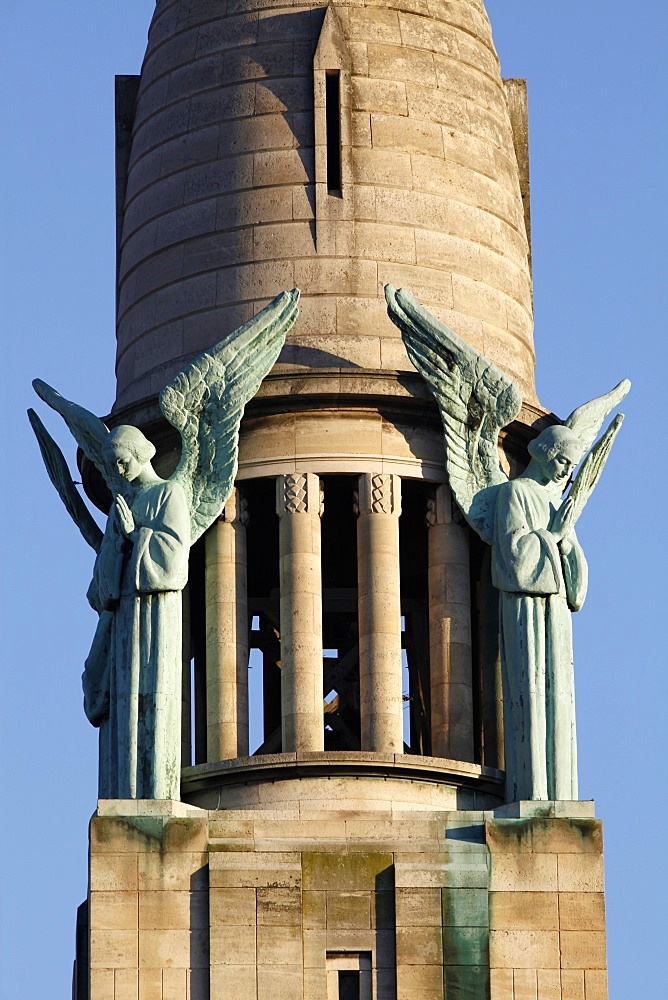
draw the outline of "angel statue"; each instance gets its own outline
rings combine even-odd
[[[609,393],[577,408],[563,423],[546,428],[528,445],[530,463],[522,475],[510,481],[499,465],[498,432],[518,416],[522,397],[513,380],[425,310],[406,291],[385,286],[389,316],[400,329],[410,359],[427,382],[438,403],[443,423],[448,478],[455,500],[469,524],[492,549],[492,580],[500,595],[500,620],[504,717],[504,744],[507,800],[577,800],[577,774],[571,613],[581,608],[587,591],[587,564],[575,532],[575,524],[597,482],[624,416],[619,413],[596,445],[592,448],[606,415],[624,398],[631,385],[626,379]],[[589,451],[565,499],[561,496],[570,483],[573,470]]]
[[[91,412],[64,398],[40,379],[32,383],[38,395],[62,416],[80,448],[101,472],[114,498],[102,534],[74,486],[62,454],[33,411],[28,411],[51,479],[85,538],[97,553],[88,599],[100,617],[83,675],[84,709],[91,723],[99,728],[99,798],[178,799],[180,786],[181,624],[181,592],[187,582],[189,548],[220,514],[232,490],[237,469],[239,429],[244,408],[274,364],[298,313],[299,290],[282,293],[255,317],[212,348],[196,357],[164,387],[159,396],[160,411],[182,436],[182,455],[176,471],[165,481],[151,467],[156,448],[136,426],[122,425],[111,430]]]

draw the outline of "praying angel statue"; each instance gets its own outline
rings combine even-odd
[[[575,524],[597,482],[624,416],[619,413],[593,448],[605,417],[624,397],[631,386],[627,379],[607,394],[578,407],[564,422],[546,428],[528,445],[530,464],[520,476],[510,481],[499,465],[498,432],[517,417],[523,400],[513,380],[425,310],[405,290],[385,286],[389,317],[400,328],[409,358],[427,382],[439,406],[444,429],[446,465],[451,492],[468,523],[492,549],[492,581],[499,591],[504,720],[504,747],[507,800],[574,800],[578,798],[571,613],[581,608],[587,592],[587,564],[575,532]],[[588,451],[566,498],[561,499],[576,466]]]
[[[189,548],[220,514],[232,491],[237,469],[239,428],[244,408],[271,369],[298,314],[299,290],[282,293],[256,316],[212,348],[196,357],[164,387],[159,396],[160,411],[182,436],[180,465],[166,481],[158,477],[151,464],[156,448],[136,426],[120,425],[111,430],[87,409],[67,400],[39,379],[32,383],[38,395],[62,416],[81,450],[102,474],[114,498],[102,533],[74,487],[63,455],[32,409],[29,413],[51,479],[82,534],[97,554],[87,599],[100,616],[83,675],[84,707],[90,722],[99,728],[99,798],[178,799],[180,789],[182,632],[181,593],[187,581]]]

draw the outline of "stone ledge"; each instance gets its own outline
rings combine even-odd
[[[184,794],[215,787],[242,784],[246,785],[314,777],[376,777],[432,783],[471,788],[501,796],[505,775],[496,769],[448,759],[401,754],[383,754],[350,752],[309,752],[270,754],[191,766],[182,769],[182,789]]]
[[[574,801],[568,800],[540,801],[521,800],[497,807],[494,811],[494,819],[523,819],[540,818],[579,819],[595,819],[595,804],[593,800]]]

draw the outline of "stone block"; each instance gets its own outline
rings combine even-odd
[[[123,968],[136,969],[138,962],[138,937],[136,928],[119,930],[91,928],[90,937],[90,961],[91,969],[98,968]]]
[[[302,994],[303,986],[303,971],[300,963],[299,967],[285,968],[278,966],[258,966],[257,973],[257,1000],[294,1000]]]
[[[304,158],[302,150],[281,150],[256,152],[253,157],[253,174],[252,183],[253,187],[273,186],[281,184],[287,184],[302,185],[311,179],[309,169],[310,165],[308,157]]]
[[[380,113],[405,117],[408,113],[406,87],[405,82],[374,79],[366,77],[354,77],[352,82],[353,94],[353,108],[357,111]]]
[[[319,258],[295,261],[295,281],[304,294],[324,293],[331,294],[365,294],[375,296],[377,284],[377,267],[375,262],[362,260],[358,261],[338,258]]]
[[[487,824],[487,841],[492,852],[509,853],[515,851],[519,853],[591,854],[601,854],[603,849],[602,836],[602,827],[600,821],[588,819],[544,818],[536,818],[527,819],[497,819]]]
[[[297,966],[302,967],[302,939],[300,926],[285,927],[274,925],[258,925],[256,930],[257,950],[257,960],[258,966]]]
[[[360,256],[383,261],[396,261],[404,263],[415,263],[416,258],[414,230],[410,227],[368,222],[358,222],[355,229],[357,249]]]
[[[212,924],[210,934],[210,959],[211,965],[250,965],[254,967],[256,963],[256,925]]]
[[[183,249],[183,276],[251,261],[253,257],[252,231],[240,229],[241,230],[225,231],[203,236],[188,242]],[[222,229],[233,224],[225,211],[227,198],[220,198],[218,202],[218,226]]]
[[[301,893],[300,889],[272,888],[259,888],[257,892],[257,925],[276,926],[287,928],[302,927],[302,912]]]
[[[560,892],[589,892],[602,893],[604,889],[604,877],[603,856],[596,854],[558,854],[558,887]]]
[[[138,855],[138,883],[140,890],[191,890],[208,888],[208,852],[189,852],[166,854],[153,852]]]
[[[303,960],[304,970],[311,969],[325,970],[326,966],[327,942],[327,934],[325,930],[312,930],[306,931],[303,936]]]
[[[188,995],[188,969],[167,968],[162,971],[162,1000],[184,1000]]]
[[[90,1000],[114,1000],[114,970],[108,968],[90,969]]]
[[[535,969],[515,969],[513,973],[513,994],[514,1000],[537,1000],[537,991],[538,987],[537,980],[537,973]]]
[[[559,894],[559,917],[561,930],[579,930],[600,931],[605,930],[605,902],[603,893],[589,892],[564,892]]]
[[[545,968],[558,969],[560,966],[559,931],[507,930],[490,930],[490,962],[492,967],[501,968],[530,969]]]
[[[416,256],[421,265],[437,268],[441,268],[476,279],[480,278],[484,274],[481,259],[480,247],[471,241],[440,232],[416,229],[415,237],[416,241]]]
[[[180,968],[184,969],[208,966],[209,958],[208,944],[209,938],[207,930],[162,929],[156,930],[143,929],[139,936],[139,966],[149,968]]]
[[[255,825],[252,820],[227,818],[226,813],[222,813],[223,818],[218,818],[220,814],[213,813],[213,817],[209,822],[209,843],[220,839],[229,841],[233,839],[244,840],[248,839],[252,841],[254,833]]]
[[[537,969],[537,1000],[561,1000],[561,974],[559,970],[545,969]]]
[[[486,867],[459,859],[455,862],[443,861],[431,862],[424,857],[396,854],[395,877],[397,887],[411,888],[434,887],[469,889],[487,889],[488,875]]]
[[[456,129],[460,129],[465,132],[469,132],[469,123],[468,112],[465,100],[461,96],[451,93],[445,93],[431,87],[426,87],[415,84],[409,84],[406,89],[406,96],[409,114],[412,118],[427,120]]]
[[[262,852],[226,852],[210,856],[210,884],[212,889],[232,887],[241,888],[298,888],[301,883],[301,873],[298,854],[287,852],[266,853]]]
[[[490,1000],[514,1000],[513,991],[513,969],[493,968],[490,971]]]
[[[308,221],[281,223],[256,227],[254,231],[254,260],[271,260],[280,259],[288,253],[294,258],[312,256],[315,250],[313,230]]]
[[[489,965],[489,941],[487,928],[483,926],[476,927],[452,926],[443,929],[443,947],[444,965],[449,966],[462,966],[480,967]]]
[[[560,926],[559,898],[557,892],[512,892],[490,892],[490,927],[495,929],[540,930],[558,930]]]
[[[398,926],[396,930],[396,959],[398,965],[442,965],[444,957],[443,952],[443,935],[440,927],[402,927]]]
[[[561,962],[564,969],[604,970],[607,966],[606,957],[606,940],[604,931],[591,931],[581,929],[574,931],[562,931],[560,936],[561,944]]]
[[[138,890],[138,854],[99,854],[91,852],[90,863],[90,892],[103,891],[121,891]]]
[[[433,56],[431,52],[416,48],[411,48],[404,45],[376,44],[370,43],[367,48],[368,52],[368,75],[373,78],[389,80],[412,82],[435,87],[437,82]]]
[[[162,978],[163,970],[159,968],[144,968],[138,970],[139,994],[139,1000],[163,1000],[162,991]]]
[[[458,274],[452,274],[454,308],[491,323],[498,325],[502,329],[506,329],[507,321],[505,306],[505,297],[496,289],[492,288],[481,281],[477,281]]]
[[[463,889],[443,889],[442,894],[442,923],[444,928],[453,927],[487,927],[490,922],[490,914],[489,895],[486,888],[465,888]]]
[[[138,924],[138,895],[136,891],[113,891],[101,892],[95,891],[90,894],[90,926],[100,930],[137,930]]]
[[[606,970],[595,970],[587,969],[585,972],[585,1000],[608,1000],[608,979]]]
[[[371,925],[371,891],[341,892],[329,891],[327,895],[326,908],[327,929],[369,929]]]
[[[398,123],[395,115],[371,114],[371,130],[373,147],[395,149],[410,153],[416,153],[439,158],[443,156],[443,137],[440,125],[430,122],[407,118]]]
[[[302,924],[305,930],[319,930],[326,928],[326,894],[324,891],[312,890],[304,890],[302,894]]]
[[[256,975],[255,965],[240,965],[229,964],[212,966],[210,972],[211,997],[234,997],[234,1000],[257,1000]]]
[[[397,1000],[443,1000],[444,994],[443,971],[441,966],[428,965],[416,966],[398,966],[396,973],[397,990],[396,994]]]
[[[369,42],[377,42],[401,44],[402,38],[399,22],[399,16],[397,11],[374,7],[371,17],[368,9],[352,7],[347,8],[348,20],[348,30],[352,39],[356,41]]]
[[[353,171],[355,179],[367,185],[386,186],[403,190],[410,188],[412,180],[411,159],[410,154],[395,151],[370,149],[361,147],[353,149]]]
[[[224,926],[256,926],[256,890],[252,888],[228,888],[216,889],[212,888],[209,893],[209,904],[210,924],[212,928]]]
[[[396,923],[397,927],[441,926],[441,890],[437,888],[426,888],[419,890],[414,890],[410,888],[396,888]]]
[[[138,974],[138,970],[134,969],[116,969],[114,972],[114,1000],[138,1000],[139,991]]]
[[[303,884],[304,889],[315,889],[336,891],[381,889],[388,888],[392,881],[392,854],[367,852],[345,855],[337,853],[327,854],[304,852],[302,860]]]
[[[557,872],[557,855],[547,854],[527,854],[509,853],[499,854],[493,853],[491,859],[490,890],[501,892],[556,892],[558,887]]]
[[[172,892],[156,891],[144,891],[139,894],[139,929],[167,930],[172,929],[176,930],[201,929],[208,928],[209,918],[209,906],[208,893],[201,891],[190,892],[177,890]]]
[[[561,974],[561,978],[562,1000],[585,1000],[585,983],[583,970],[568,970],[562,969]]]

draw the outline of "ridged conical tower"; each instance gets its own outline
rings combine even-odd
[[[503,462],[522,463],[526,441],[547,417],[535,394],[529,226],[526,94],[522,80],[503,81],[482,0],[333,0],[325,5],[288,0],[157,0],[141,75],[117,81],[118,324],[117,396],[110,422],[138,423],[159,446],[158,468],[174,467],[179,440],[159,415],[156,393],[187,360],[243,323],[283,289],[301,289],[300,314],[280,358],[242,421],[238,485],[222,516],[191,555],[190,581],[185,601],[182,802],[101,801],[91,826],[90,955],[79,954],[80,984],[90,964],[90,998],[235,997],[240,1000],[514,1000],[606,996],[600,828],[588,803],[505,803],[497,607],[485,549],[453,509],[444,466],[443,435],[436,408],[385,311],[384,284],[401,286],[516,380],[525,399],[522,414],[504,439]]]

